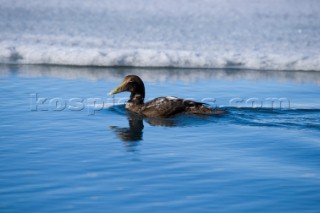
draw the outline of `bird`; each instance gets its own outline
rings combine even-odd
[[[145,87],[143,82],[139,76],[135,75],[126,75],[122,83],[109,93],[109,95],[112,95],[123,92],[131,92],[130,97],[125,106],[126,109],[130,111],[141,115],[145,117],[156,118],[167,118],[172,117],[179,114],[186,114],[209,115],[218,115],[227,113],[225,110],[217,109],[210,108],[207,104],[204,103],[172,96],[163,96],[159,97],[147,102],[144,102],[145,96]]]

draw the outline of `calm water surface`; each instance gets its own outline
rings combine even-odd
[[[320,212],[320,74],[316,72],[287,72],[230,70],[116,69],[34,66],[1,66],[0,71],[0,127],[0,212],[7,212],[93,212],[278,212]],[[179,116],[168,119],[144,119],[125,111],[123,102],[129,94],[123,93],[111,98],[106,94],[120,83],[124,75],[133,73],[140,75],[145,82],[147,99],[167,95],[206,101],[214,107],[226,108],[229,113],[223,116]],[[84,100],[84,109],[80,111],[68,109],[72,98]],[[46,98],[44,105],[39,102],[35,111],[35,93],[37,98]],[[60,103],[66,103],[66,110],[56,110]],[[273,107],[269,98],[276,98]],[[59,100],[56,107],[53,100]],[[283,102],[280,108],[279,97]]]

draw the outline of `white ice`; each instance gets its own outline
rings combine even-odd
[[[106,0],[94,1],[72,0],[68,1],[58,0],[21,0],[0,0],[0,63],[27,64],[47,64],[93,66],[133,66],[142,67],[229,68],[233,67],[255,69],[290,70],[313,70],[320,71],[320,0],[270,0],[266,1],[256,0],[173,0]]]

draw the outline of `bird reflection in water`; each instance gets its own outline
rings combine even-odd
[[[143,139],[143,134],[144,126],[145,122],[151,126],[173,127],[192,126],[196,126],[210,123],[214,122],[218,122],[216,118],[220,117],[224,117],[225,115],[206,116],[206,115],[200,116],[202,115],[187,115],[187,114],[175,116],[171,118],[149,118],[126,110],[124,105],[119,105],[117,106],[113,106],[108,109],[112,111],[122,115],[126,116],[128,120],[128,127],[110,126],[111,130],[115,132],[118,138],[123,141],[127,151],[132,152],[137,151],[137,147]]]
[[[138,141],[139,141],[143,139],[143,130],[144,126],[143,124],[143,120],[142,116],[136,115],[132,113],[128,113],[128,117],[129,127],[124,127],[112,126],[110,127],[117,135],[122,141],[128,142],[133,141],[131,142]]]
[[[169,119],[168,119],[146,118],[140,115],[127,111],[127,116],[129,127],[128,127],[109,126],[115,132],[119,139],[126,143],[125,144],[125,145],[128,151],[135,151],[137,145],[138,146],[140,141],[143,140],[143,136],[144,122],[146,122],[150,125],[153,126],[162,126],[171,127],[178,126],[178,124],[175,120]]]

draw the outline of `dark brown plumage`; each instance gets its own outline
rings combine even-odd
[[[192,114],[200,114],[204,115],[221,114],[226,113],[226,111],[213,109],[207,106],[203,103],[179,98],[170,96],[164,97],[159,97],[148,102],[144,103],[145,93],[145,89],[143,81],[138,76],[134,75],[127,75],[119,86],[108,94],[111,95],[122,92],[127,91],[131,93],[130,97],[126,105],[126,109],[139,114],[143,115],[147,117],[160,118],[172,117],[173,116],[181,113]]]

